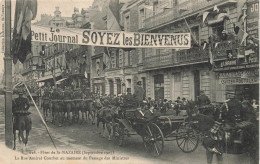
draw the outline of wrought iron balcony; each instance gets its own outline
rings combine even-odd
[[[171,53],[167,53],[163,54],[159,54],[155,56],[153,56],[145,57],[143,62],[144,64],[144,69],[157,68],[168,66],[169,66],[173,65],[174,61],[173,63],[173,54]]]
[[[242,41],[238,40],[229,40],[225,41],[217,42],[217,45],[218,46],[212,49],[212,53],[214,57],[214,60],[227,59],[227,51],[231,51],[233,56],[235,56],[236,57],[238,53],[238,49],[240,46],[240,42]],[[216,43],[213,43],[214,46]]]
[[[200,62],[204,62],[208,61],[209,57],[208,49],[204,49],[201,47],[192,47],[191,49],[176,51],[174,57],[174,64],[175,66],[185,64],[191,64]]]
[[[196,14],[204,10],[206,10],[210,8],[210,7],[214,7],[214,5],[222,5],[230,3],[235,3],[238,1],[236,0],[210,0],[212,1],[206,0],[188,0],[188,1],[173,7],[172,9],[165,10],[164,12],[157,14],[144,20],[144,30],[148,30],[149,29],[157,26],[162,25],[171,21],[172,21],[182,18],[180,17],[188,16],[191,14]]]

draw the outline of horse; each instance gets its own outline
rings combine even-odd
[[[63,112],[62,108],[63,106],[62,102],[59,102],[62,100],[52,100],[52,122],[55,126],[57,120],[59,124],[60,127],[62,122],[64,122],[61,120],[63,120],[62,118]]]
[[[13,100],[13,109],[12,109],[14,114],[13,127],[14,142],[14,146],[13,148],[15,151],[16,147],[16,131],[18,131],[18,138],[20,142],[22,137],[22,141],[26,147],[28,140],[29,133],[32,127],[32,123],[30,115],[29,117],[30,112],[26,111],[18,111],[17,109],[19,108],[15,103]],[[26,131],[26,135],[24,138],[24,131]]]
[[[97,127],[99,127],[99,123],[102,122],[103,126],[103,136],[105,136],[105,129],[106,127],[109,135],[109,136],[108,140],[112,140],[111,139],[112,123],[114,118],[115,118],[116,115],[118,115],[119,108],[118,107],[111,106],[107,107],[102,107],[97,113]]]
[[[71,123],[70,124],[73,122],[76,122],[77,118],[77,116],[75,106],[74,101],[70,100],[64,100],[63,103],[63,113],[62,117],[63,115],[62,124],[65,118],[66,119]],[[67,114],[67,119],[65,116],[65,114]]]

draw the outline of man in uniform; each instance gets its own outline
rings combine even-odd
[[[18,116],[22,114],[26,114],[27,115],[31,113],[29,112],[28,111],[29,107],[30,109],[30,104],[28,98],[23,97],[23,91],[21,90],[18,91],[19,97],[15,99],[14,98],[13,105],[13,109],[12,113],[13,111],[14,120],[14,124],[16,124],[17,118]]]
[[[23,97],[23,91],[21,90],[18,91],[19,97],[15,99],[14,100],[15,105],[14,103],[15,111],[13,112],[18,113],[27,113],[30,106],[29,100],[27,98]]]

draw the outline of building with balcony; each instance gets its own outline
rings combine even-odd
[[[204,90],[212,101],[223,102],[225,99],[225,91],[234,91],[240,98],[244,98],[250,91],[258,90],[258,74],[254,79],[253,74],[256,74],[258,60],[253,56],[258,56],[258,51],[248,48],[248,39],[241,43],[246,34],[250,30],[245,26],[240,26],[239,33],[234,29],[242,23],[239,17],[247,15],[243,24],[248,24],[254,20],[252,16],[258,20],[258,15],[250,12],[248,5],[258,3],[258,1],[234,0],[186,0],[168,1],[146,0],[142,5],[140,1],[134,1],[133,3],[139,3],[136,11],[139,15],[140,22],[134,25],[134,23],[129,23],[129,18],[131,21],[131,16],[126,16],[124,21],[126,25],[131,24],[132,26],[139,27],[139,32],[166,33],[175,33],[190,32],[192,37],[192,44],[191,48],[187,50],[169,49],[146,49],[143,54],[143,69],[146,73],[146,96],[157,99],[170,99],[174,100],[178,97],[186,97],[184,98],[195,100],[198,95],[200,90]],[[258,99],[258,92],[249,98],[253,98]],[[237,76],[237,80],[232,80],[232,75]],[[258,33],[258,29],[251,34],[253,36]],[[255,27],[254,21],[251,26]],[[253,62],[249,63],[251,57]],[[242,72],[239,76],[237,72]],[[244,78],[241,74],[246,74]],[[258,45],[253,46],[257,49]],[[133,4],[131,8],[135,8]],[[228,70],[233,68],[233,71]],[[207,17],[205,13],[208,12]]]
[[[62,84],[75,87],[76,88],[85,85],[90,86],[89,82],[90,80],[86,77],[90,78],[90,57],[87,52],[87,46],[76,45],[68,44],[41,43],[35,47],[41,50],[37,53],[41,55],[45,68],[40,77],[37,81],[41,83],[43,82],[47,85],[52,86],[56,84]],[[82,13],[79,13],[79,9],[75,8],[71,18],[62,17],[58,7],[57,6],[54,12],[54,16],[49,20],[47,25],[52,26],[59,27],[78,28],[82,26],[86,20],[85,20],[87,13],[85,12],[92,13],[82,9]],[[40,21],[36,23],[42,25],[43,23],[48,21]]]

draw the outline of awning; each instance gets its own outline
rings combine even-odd
[[[68,78],[64,78],[62,79],[61,79],[57,81],[56,82],[57,85],[62,84],[60,83]]]
[[[210,25],[224,21],[224,19],[227,19],[225,18],[229,19],[228,14],[226,13],[221,13],[212,18],[209,17],[208,20],[208,25]]]
[[[45,76],[43,77],[38,79],[37,82],[44,82],[45,81],[53,78],[53,75],[47,75],[49,76]],[[56,73],[55,76],[57,77],[61,75],[63,73]]]

